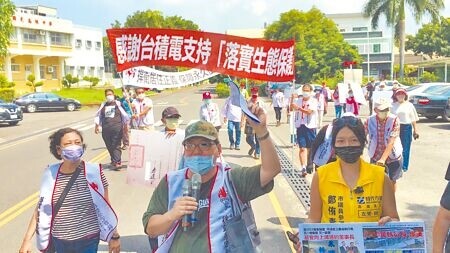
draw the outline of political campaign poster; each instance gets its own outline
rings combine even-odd
[[[157,70],[149,67],[142,66],[140,67],[134,67],[123,71],[123,85],[128,86],[128,85],[137,87],[141,87],[161,90],[171,88],[177,88],[200,82],[208,79],[217,75],[218,73],[200,69],[191,69],[186,71],[176,72],[166,72]]]
[[[170,171],[178,170],[180,166],[180,162],[184,149],[182,143],[184,136],[184,131],[178,132],[174,135],[168,135],[162,131],[152,131],[136,130],[132,129],[130,135],[129,158],[127,173],[127,183],[133,185],[142,185],[153,188],[157,186],[160,180]]]
[[[346,253],[358,253],[362,252],[371,253],[398,252],[400,253],[405,252],[426,253],[426,239],[424,221],[418,221],[416,222],[388,222],[383,226],[379,226],[377,222],[361,223],[303,223],[299,224],[299,238],[303,248],[303,252],[329,253],[333,252]]]
[[[123,71],[130,68],[140,66],[155,66],[160,65],[190,67],[245,78],[270,81],[292,81],[294,77],[294,40],[284,41],[272,41],[260,39],[253,39],[229,35],[190,30],[147,28],[115,28],[106,30],[118,71]]]
[[[366,104],[366,101],[361,85],[357,83],[352,82],[348,83],[338,83],[339,95],[339,101],[342,105],[346,103],[346,98],[348,98],[348,94],[349,90],[352,90],[354,97],[356,102],[360,104]]]

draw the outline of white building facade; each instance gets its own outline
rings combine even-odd
[[[43,6],[24,6],[22,7],[17,7],[12,19],[14,30],[10,40],[10,44],[8,48],[8,54],[4,61],[4,65],[0,72],[4,74],[10,81],[16,82],[16,89],[21,90],[27,90],[26,79],[29,74],[34,74],[36,81],[42,80],[44,83],[43,90],[52,90],[61,88],[61,81],[67,73],[78,76],[80,80],[85,76],[97,77],[102,81],[104,77],[104,63],[102,39],[102,33],[100,29],[74,25],[72,21],[58,18],[56,9]]]
[[[391,72],[394,58],[393,55],[393,36],[392,29],[384,24],[380,23],[378,29],[374,30],[371,25],[371,18],[365,16],[361,13],[349,13],[345,14],[327,14],[326,16],[334,21],[337,25],[340,32],[348,43],[357,47],[359,53],[363,58],[362,68],[364,76],[369,76],[376,79],[391,76]]]

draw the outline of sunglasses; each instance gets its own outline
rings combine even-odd
[[[345,116],[334,120],[333,123],[333,127],[337,127],[340,128],[347,125],[354,127],[356,127],[360,121],[358,118],[351,116]]]

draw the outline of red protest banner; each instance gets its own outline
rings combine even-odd
[[[245,78],[272,81],[292,81],[294,77],[294,41],[271,41],[259,39],[252,39],[228,35],[188,30],[141,28],[124,28],[122,29],[107,29],[107,34],[118,71],[122,71],[131,67],[142,66],[160,65],[181,66],[202,69]]]

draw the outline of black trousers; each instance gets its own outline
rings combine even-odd
[[[281,120],[281,115],[282,107],[274,107],[275,112],[276,116],[276,120],[279,121]]]
[[[102,128],[102,137],[105,143],[107,149],[111,158],[111,162],[114,163],[121,163],[121,156],[122,152],[121,147],[121,142],[123,134],[123,129],[121,125],[119,127],[113,126],[115,127],[108,127]]]

